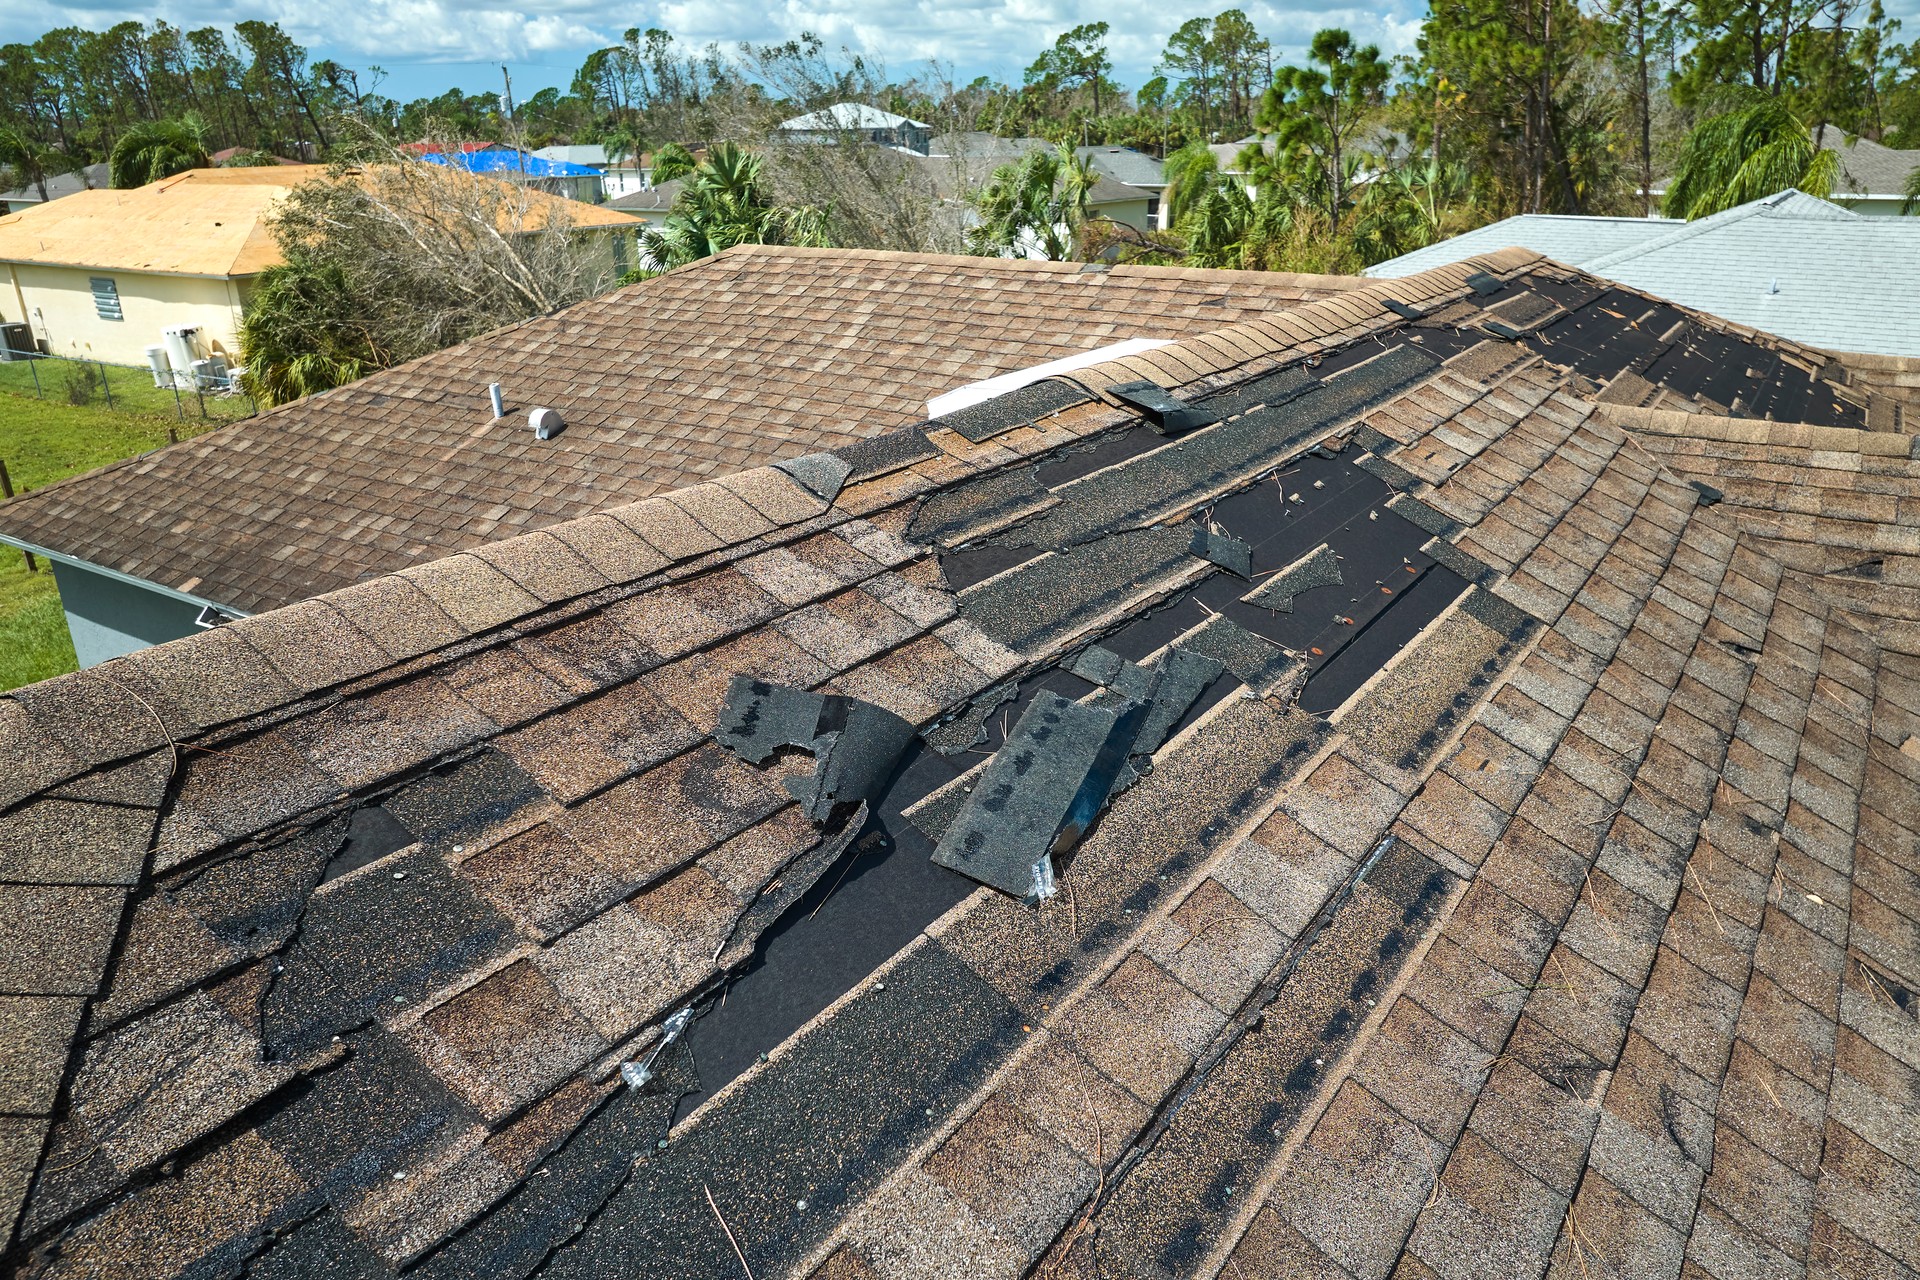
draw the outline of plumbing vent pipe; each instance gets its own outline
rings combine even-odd
[[[539,407],[532,410],[529,416],[529,421],[536,438],[542,440],[549,439],[563,428],[564,424],[562,418],[553,408]]]
[[[496,419],[504,416],[504,399],[501,384],[495,382],[489,384],[488,391],[493,415]]]

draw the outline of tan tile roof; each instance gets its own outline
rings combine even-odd
[[[981,258],[744,247],[646,283],[474,341],[186,442],[49,487],[0,507],[0,534],[248,612],[275,607],[363,578],[771,460],[844,445],[924,413],[925,400],[943,390],[1133,337],[1179,337],[1258,317],[1355,284],[1349,278],[1018,262]],[[555,407],[568,425],[555,440],[537,442],[525,424],[529,408]],[[502,382],[509,415],[490,422],[486,386]]]
[[[730,475],[369,582],[0,698],[0,1201],[27,1274],[580,1277],[609,1275],[1018,1276],[1902,1275],[1919,1265],[1915,1001],[1920,999],[1920,552],[1914,439],[1869,430],[1706,418],[1594,403],[1590,380],[1521,341],[1400,318],[1382,304],[1512,311],[1551,296],[1630,349],[1640,340],[1620,295],[1516,252],[1375,287],[1156,351],[1177,395],[1222,420],[1168,440],[1110,394],[1009,421],[968,418],[823,498],[775,467]],[[1039,686],[1109,708],[1131,675],[1083,650],[1089,637],[1168,676],[1178,653],[1222,654],[1223,671],[1057,869],[1060,891],[1038,903],[926,874],[928,803],[987,776]],[[785,786],[813,767],[805,752],[748,763],[713,736],[733,675],[881,702],[931,735],[873,802],[809,822]],[[1248,541],[1258,565],[1336,546],[1343,573],[1271,613],[1196,548],[1223,534]],[[1671,351],[1726,350],[1740,397],[1821,404],[1779,345],[1690,321]],[[1118,390],[1139,370],[1117,363],[1084,373],[1088,391]]]
[[[114,270],[228,277],[250,277],[282,260],[266,222],[274,204],[291,188],[328,174],[326,165],[287,165],[191,170],[140,188],[90,190],[0,217],[0,261]],[[627,214],[569,201],[569,216],[581,227],[632,223]],[[545,192],[528,192],[535,211],[560,201]]]

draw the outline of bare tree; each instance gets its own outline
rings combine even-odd
[[[263,274],[242,324],[242,348],[251,390],[273,402],[317,390],[532,316],[545,314],[610,289],[626,264],[613,245],[617,236],[634,243],[630,228],[583,228],[576,223],[575,204],[526,184],[475,175],[455,165],[430,163],[405,155],[365,124],[356,124],[355,163],[335,163],[326,176],[295,188],[272,215],[272,230],[286,261]]]

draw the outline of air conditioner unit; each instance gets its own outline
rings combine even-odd
[[[23,322],[0,324],[0,361],[13,361],[30,358],[37,351],[30,325]]]

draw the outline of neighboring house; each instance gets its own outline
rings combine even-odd
[[[52,559],[82,664],[191,632],[202,607],[249,615],[431,558],[696,481],[719,470],[845,446],[922,411],[930,395],[1132,337],[1185,335],[1278,313],[1307,299],[1357,286],[1352,278],[1035,262],[971,257],[743,246],[650,281],[501,331],[199,437],[0,504],[0,542],[30,546]],[[527,412],[538,405],[557,409],[567,428],[547,441],[533,439]],[[508,416],[492,421],[486,387],[502,383]]]
[[[0,193],[0,215],[10,212],[20,212],[26,208],[87,190],[105,188],[110,185],[109,166],[103,162],[83,167],[78,171],[48,176],[44,184],[30,183],[12,190]]]
[[[1075,155],[1088,162],[1096,173],[1132,189],[1146,192],[1149,197],[1143,227],[1160,228],[1160,209],[1166,186],[1163,161],[1131,148],[1116,146],[1082,146],[1075,148]]]
[[[954,153],[912,158],[930,180],[937,196],[950,209],[960,230],[977,225],[978,217],[969,200],[990,182],[995,172],[1005,166],[1015,165],[1029,153],[1052,150],[1052,145],[1038,139],[999,140],[1010,145],[1002,147],[981,146]],[[1097,180],[1088,197],[1088,214],[1118,222],[1143,232],[1153,228],[1159,200],[1156,192],[1130,186],[1109,176],[1097,164],[1092,166]],[[1038,257],[1040,248],[1035,244],[1011,256]],[[1036,145],[1016,149],[1016,145],[1025,141]]]
[[[622,155],[616,160],[610,158],[606,148],[600,144],[558,145],[537,149],[531,154],[543,159],[592,168],[601,174],[601,189],[608,200],[613,200],[647,189],[651,164],[651,156]]]
[[[1864,216],[1791,189],[1691,223],[1662,220],[1522,216],[1484,227],[1368,269],[1369,277],[1401,276],[1508,244],[1527,247],[1592,273],[1743,324],[1831,350],[1905,357],[1920,356],[1920,220]]]
[[[938,425],[872,414],[879,436],[768,467],[727,459],[698,482],[357,584],[0,699],[0,990],[6,990],[0,1268],[38,1280],[250,1276],[280,1280],[1167,1277],[1904,1276],[1920,1258],[1915,1130],[1920,562],[1912,440],[1811,402],[1814,422],[1650,412],[1590,400],[1658,345],[1673,374],[1781,405],[1821,386],[1801,350],[1506,251],[1209,332],[999,397]],[[1590,342],[1561,362],[1488,331],[1526,314],[1582,329]],[[1153,413],[1118,393],[1145,380],[1176,401]],[[1409,324],[1388,302],[1455,316],[1459,328]],[[798,334],[778,301],[739,320]],[[1178,278],[1195,305],[1222,287],[1198,270]],[[615,346],[585,377],[651,353]],[[1170,440],[1164,411],[1200,407]]]
[[[281,259],[264,220],[275,203],[297,184],[326,172],[322,167],[269,167],[192,170],[138,189],[93,189],[0,218],[0,263],[8,276],[0,291],[0,320],[30,324],[35,340],[50,354],[130,365],[145,365],[149,347],[164,346],[167,329],[190,329],[186,340],[195,357],[235,357],[240,314],[258,273]]]
[[[1920,149],[1895,149],[1867,139],[1854,136],[1829,126],[1821,130],[1820,143],[1824,148],[1837,152],[1840,158],[1840,174],[1834,185],[1832,199],[1853,211],[1870,216],[1902,216],[1908,201],[1907,186],[1916,170],[1920,170]]]
[[[236,363],[240,317],[260,272],[282,260],[267,220],[275,204],[298,184],[326,174],[324,166],[266,166],[191,170],[141,188],[92,190],[0,218],[0,322],[27,322],[38,345],[50,355],[145,366],[150,347],[173,348],[167,332],[172,329],[192,359],[219,357]],[[613,233],[633,226],[633,218],[535,191],[527,195],[536,219],[546,207],[561,208],[582,231],[606,231],[613,263],[630,261],[631,238]]]
[[[649,227],[657,227],[665,221],[684,186],[680,179],[653,186],[643,187],[609,201],[606,207],[626,213]]]
[[[931,126],[861,103],[841,103],[783,121],[776,127],[775,139],[792,143],[835,143],[852,136],[877,144],[921,155],[928,154],[932,136]]]
[[[544,158],[517,148],[505,147],[477,147],[452,153],[442,150],[421,151],[417,158],[425,162],[458,167],[471,173],[523,183],[555,195],[586,204],[599,204],[604,198],[600,170],[588,166]]]
[[[1073,149],[1076,156],[1087,161],[1098,175],[1148,196],[1145,222],[1134,223],[1131,210],[1125,219],[1130,225],[1157,226],[1160,202],[1166,185],[1162,161],[1131,148],[1112,146],[1083,146]],[[1006,138],[979,131],[937,135],[930,143],[929,158],[966,161],[968,173],[989,172],[999,164],[1014,161],[1034,152],[1054,150],[1054,144],[1037,137]],[[1119,195],[1109,188],[1108,197]]]

